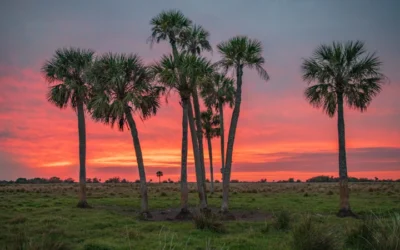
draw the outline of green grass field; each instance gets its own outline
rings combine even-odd
[[[137,216],[140,202],[138,184],[88,184],[88,201],[92,209],[76,209],[78,184],[14,185],[0,185],[0,249],[168,249],[294,249],[293,229],[297,227],[304,217],[311,216],[321,229],[334,233],[340,249],[353,249],[345,244],[349,232],[358,226],[361,221],[353,218],[338,218],[334,215],[338,209],[338,195],[336,183],[317,184],[299,183],[231,183],[230,209],[237,215],[236,221],[222,221],[223,232],[196,229],[194,221],[178,221],[170,220],[179,207],[180,197],[178,184],[149,184],[149,203],[154,217],[154,221],[140,221]],[[392,214],[400,213],[400,183],[350,183],[352,210],[362,217],[372,213],[384,217]],[[216,192],[209,195],[209,204],[216,209],[220,206],[221,199],[221,186],[217,183]],[[190,201],[195,213],[197,198],[194,184],[190,184]],[[289,222],[286,228],[279,228],[282,211],[286,211],[289,216],[283,223]]]

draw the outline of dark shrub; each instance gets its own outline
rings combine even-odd
[[[306,216],[297,226],[293,228],[292,233],[292,250],[333,250],[340,249],[339,242],[337,238],[332,231],[326,228],[321,227],[314,222],[310,216]]]
[[[274,213],[274,218],[273,225],[275,229],[280,230],[288,230],[290,227],[291,218],[289,212],[285,211],[286,210],[282,210],[275,214]]]
[[[226,230],[223,223],[219,220],[218,216],[212,213],[206,214],[202,213],[198,213],[193,217],[193,221],[196,228],[202,230],[209,230],[214,232],[221,233],[226,232]]]

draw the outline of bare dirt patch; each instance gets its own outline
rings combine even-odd
[[[234,217],[234,219],[229,217],[225,218],[221,216],[221,220],[230,221],[230,220],[245,221],[264,221],[272,218],[274,214],[260,211],[236,210],[231,210],[230,212]],[[148,221],[185,221],[191,220],[191,217],[187,217],[182,219],[177,216],[181,210],[180,208],[173,208],[169,209],[159,209],[150,211],[152,218],[149,218]],[[94,207],[94,209],[97,209],[111,211],[123,215],[138,216],[140,211],[136,209],[130,209],[125,207],[115,206],[105,206],[103,205]],[[190,208],[189,210],[192,215],[198,214],[199,210],[196,208]],[[211,212],[219,216],[219,208],[211,208]]]

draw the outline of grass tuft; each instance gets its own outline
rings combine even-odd
[[[10,225],[11,224],[22,224],[26,222],[27,220],[28,219],[24,216],[22,215],[18,215],[8,221]]]
[[[347,235],[346,243],[350,246],[356,249],[361,250],[373,249],[378,250],[385,250],[387,249],[400,250],[400,215],[396,213],[391,215],[387,218],[382,216],[380,217],[373,214],[364,219],[361,223],[357,228],[350,231]]]
[[[339,242],[337,238],[333,232],[326,228],[319,226],[314,222],[310,216],[306,216],[297,226],[293,228],[292,233],[292,250],[333,250],[340,249]]]
[[[290,213],[284,210],[280,210],[278,213],[274,214],[274,218],[273,225],[275,229],[280,230],[284,230],[282,231],[288,230],[290,229],[291,219]]]
[[[223,233],[227,231],[224,225],[220,220],[218,216],[212,213],[197,213],[193,218],[193,223],[194,221],[195,228],[202,230],[208,230],[219,233]]]

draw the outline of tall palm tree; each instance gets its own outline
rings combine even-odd
[[[340,203],[338,216],[353,216],[350,206],[349,199],[345,138],[344,109],[344,103],[347,103],[348,107],[362,111],[366,111],[373,98],[381,91],[381,87],[385,77],[381,72],[381,61],[373,54],[366,53],[364,43],[359,41],[350,41],[345,43],[334,42],[330,45],[322,45],[317,48],[311,58],[305,59],[302,65],[303,78],[310,86],[305,91],[305,95],[310,104],[316,107],[320,107],[332,118],[337,112],[338,122],[339,164],[339,173]]]
[[[159,183],[161,183],[161,177],[163,176],[163,172],[161,171],[157,171],[156,174],[159,179]]]
[[[242,84],[243,70],[245,66],[251,69],[255,68],[262,79],[267,81],[269,78],[268,74],[263,67],[264,59],[262,55],[263,49],[260,41],[243,36],[236,36],[225,42],[223,42],[217,45],[218,50],[223,58],[216,64],[222,67],[226,71],[232,68],[236,73],[236,86],[235,101],[228,137],[226,160],[223,176],[223,199],[221,208],[221,212],[228,213],[229,191],[229,186],[231,171],[233,148],[239,116],[241,103]]]
[[[169,89],[175,90],[180,95],[183,111],[184,120],[189,124],[192,137],[192,142],[195,161],[196,177],[200,201],[200,206],[202,209],[207,207],[207,202],[205,192],[204,183],[202,180],[202,171],[199,158],[200,158],[197,140],[192,106],[190,100],[190,96],[192,92],[192,85],[191,87],[192,78],[204,75],[204,70],[208,69],[206,65],[206,59],[184,53],[179,55],[176,61],[172,55],[162,57],[160,62],[154,65],[153,66],[153,70],[157,76],[157,81],[164,84]],[[181,203],[182,209],[186,206],[187,208],[187,200],[183,200],[182,196]],[[186,174],[181,180],[181,182],[186,181]],[[184,126],[184,130],[183,131],[187,133],[187,127]],[[186,164],[181,166],[184,167],[186,172]],[[185,148],[187,151],[187,143]],[[188,199],[186,195],[184,199]]]
[[[162,79],[166,85],[173,89],[177,90],[181,97],[182,113],[182,136],[181,159],[181,211],[179,215],[183,218],[190,215],[188,208],[188,197],[187,174],[187,163],[188,141],[188,103],[190,100],[190,94],[186,87],[187,85],[183,77],[176,74],[177,66],[179,64],[180,56],[177,43],[183,33],[191,26],[192,22],[191,20],[184,16],[182,12],[178,10],[171,10],[167,11],[163,11],[153,18],[152,18],[150,22],[152,33],[148,40],[151,44],[160,42],[168,39],[172,49],[172,57],[164,57],[155,69],[158,71],[158,74],[167,74],[168,76],[163,75]],[[170,80],[175,81],[180,81],[178,82],[170,82]]]
[[[209,32],[205,30],[202,26],[198,25],[194,25],[186,29],[181,34],[179,38],[179,44],[182,49],[183,53],[189,53],[193,55],[200,55],[202,51],[212,51],[212,47],[209,42]],[[200,163],[202,170],[202,179],[204,188],[206,188],[205,181],[206,180],[205,175],[204,149],[203,142],[203,134],[201,121],[201,117],[200,104],[198,94],[198,89],[200,84],[198,77],[192,77],[192,94],[194,111],[194,115],[196,124],[197,138],[200,156]],[[201,66],[205,66],[211,69],[210,65],[204,63],[204,62],[199,65]]]
[[[50,60],[46,61],[41,70],[50,86],[48,94],[47,93],[48,101],[60,108],[66,108],[69,104],[77,114],[78,122],[79,146],[79,160],[80,164],[79,173],[79,181],[80,187],[78,207],[83,208],[89,207],[86,198],[86,139],[85,116],[85,106],[87,105],[90,88],[86,81],[84,76],[85,72],[91,65],[93,59],[94,51],[76,48],[64,48],[56,50],[54,55]]]
[[[225,151],[224,146],[225,142],[224,131],[224,118],[223,107],[227,104],[232,108],[234,104],[235,89],[234,84],[234,80],[225,76],[217,72],[209,79],[209,81],[202,85],[201,94],[205,103],[206,107],[210,109],[215,108],[219,114],[220,124],[220,129],[219,136],[220,134],[221,160],[221,173],[223,173],[225,162]]]
[[[146,119],[155,114],[160,106],[160,95],[164,88],[162,88],[151,84],[153,77],[149,68],[144,65],[139,55],[133,54],[128,55],[107,53],[99,58],[94,65],[91,72],[91,78],[94,84],[94,96],[90,101],[88,106],[94,119],[113,126],[117,122],[118,128],[122,131],[126,124],[131,132],[138,168],[140,180],[141,200],[141,213],[144,218],[151,217],[148,207],[148,200],[145,170],[140,142],[136,123],[133,117],[133,113],[139,115],[141,119]]]
[[[206,111],[201,112],[201,117],[202,125],[208,145],[209,160],[210,164],[210,175],[211,185],[210,192],[213,193],[214,189],[214,182],[213,167],[212,148],[212,144],[211,142],[212,138],[217,137],[220,135],[220,127],[219,129],[220,121],[219,116],[213,114],[212,109],[209,109]]]

